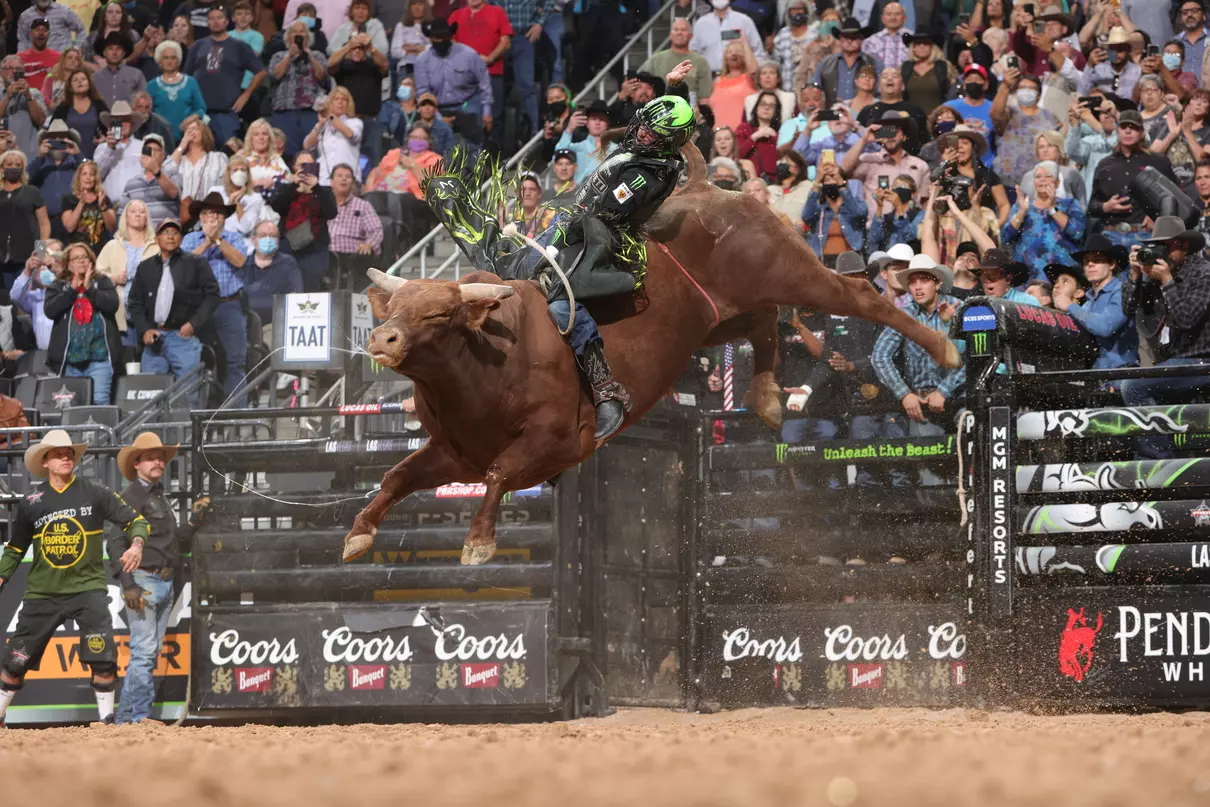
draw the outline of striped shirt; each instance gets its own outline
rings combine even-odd
[[[965,381],[965,366],[950,370],[941,367],[924,348],[914,342],[906,340],[902,334],[887,326],[879,336],[871,354],[871,365],[882,387],[887,388],[898,401],[911,392],[937,390],[947,399],[951,398]],[[913,301],[901,310],[927,327],[943,332],[948,330],[948,324],[942,321],[939,314],[940,303],[947,302],[956,307],[960,305],[960,301],[949,295],[939,294],[932,313],[927,312]],[[902,348],[906,379],[896,370],[896,358]]]
[[[227,298],[239,292],[244,286],[239,271],[232,266],[223,255],[219,247],[213,246],[200,254],[208,263],[217,282],[220,298]],[[250,256],[254,250],[239,233],[224,229],[221,238],[246,256]],[[197,246],[203,242],[204,236],[200,230],[185,235],[180,248],[181,252],[193,253]]]
[[[178,218],[180,214],[180,205],[179,198],[169,198],[165,193],[158,179],[149,179],[144,172],[130,179],[125,186],[120,201],[123,210],[130,201],[137,200],[143,201],[148,206],[149,226],[153,231],[165,218]],[[165,165],[162,170],[173,183],[180,187],[180,177]]]

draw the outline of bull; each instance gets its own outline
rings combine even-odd
[[[391,506],[413,492],[454,482],[485,483],[486,492],[463,545],[462,564],[485,564],[495,554],[495,527],[502,495],[549,480],[587,458],[594,450],[595,411],[572,354],[548,314],[544,292],[531,280],[504,281],[490,272],[472,272],[459,281],[405,280],[371,269],[370,304],[381,325],[371,333],[367,349],[376,362],[413,379],[417,414],[431,440],[386,473],[378,494],[357,516],[344,541],[343,560],[353,560],[371,549],[376,531]],[[959,353],[946,336],[917,322],[886,301],[869,284],[834,274],[770,209],[750,197],[710,186],[700,152],[691,144],[684,149],[689,171],[687,186],[666,201],[644,229],[649,245],[644,307],[601,328],[615,377],[632,393],[632,406],[622,428],[632,425],[669,391],[696,349],[746,337],[753,345],[754,377],[744,403],[772,427],[782,423],[780,390],[773,377],[777,358],[777,304],[795,305],[826,313],[861,317],[892,327],[925,348],[943,366],[958,367]]]

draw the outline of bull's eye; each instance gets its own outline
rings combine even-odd
[[[445,313],[433,313],[424,316],[422,320],[426,321],[440,319],[448,319],[449,315]]]

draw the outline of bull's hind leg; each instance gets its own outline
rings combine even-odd
[[[744,406],[758,414],[765,423],[774,428],[780,428],[782,422],[781,391],[774,378],[778,360],[777,341],[777,323],[778,311],[776,305],[733,317],[721,323],[707,335],[705,346],[714,346],[745,337],[753,345],[754,371],[751,385],[744,397]]]
[[[868,282],[838,275],[828,269],[812,254],[813,268],[807,271],[767,272],[761,280],[761,298],[771,296],[780,303],[801,306],[813,311],[844,316],[854,316],[889,326],[926,349],[935,361],[944,367],[957,368],[962,364],[957,349],[944,333],[934,330],[913,319],[890,303]]]
[[[342,560],[346,562],[354,560],[371,549],[376,532],[387,512],[392,506],[415,491],[429,489],[455,481],[477,481],[468,477],[465,470],[433,443],[429,442],[399,463],[384,475],[381,487],[374,499],[356,517],[352,528],[345,538]]]

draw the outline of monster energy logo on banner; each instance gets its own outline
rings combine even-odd
[[[370,370],[371,374],[376,375],[380,374],[383,370],[383,367],[376,360],[372,359],[368,359],[370,366]]]
[[[982,356],[988,354],[988,332],[976,332],[970,336],[972,347],[972,355]]]
[[[788,444],[780,443],[776,445],[776,460],[777,464],[783,464],[785,460]]]

